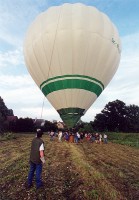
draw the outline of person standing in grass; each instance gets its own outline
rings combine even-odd
[[[82,131],[80,134],[81,144],[83,142],[84,134]]]
[[[61,129],[58,134],[58,138],[59,142],[62,142],[62,134],[63,136]]]
[[[53,141],[54,139],[54,131],[51,130],[50,135],[50,141]]]
[[[103,135],[104,140],[104,144],[107,144],[108,142],[107,136],[104,132],[104,137]]]
[[[78,138],[78,133],[77,131],[74,135],[74,143],[78,144],[79,139]]]
[[[45,162],[44,153],[44,143],[42,139],[41,140],[43,133],[41,130],[42,129],[37,129],[37,133],[35,138],[32,141],[30,155],[30,169],[28,175],[27,186],[29,189],[32,185],[32,183],[35,171],[36,171],[36,185],[37,189],[43,186],[42,179],[41,181],[42,168],[42,164],[46,163]]]
[[[99,134],[97,132],[95,135],[95,141],[98,145],[99,141]]]
[[[102,134],[99,134],[99,144],[102,144]]]

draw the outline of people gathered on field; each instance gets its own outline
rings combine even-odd
[[[107,134],[105,132],[102,136],[102,134],[97,132],[95,133],[89,133],[91,132],[87,133],[88,132],[84,133],[82,132],[78,133],[80,132],[67,131],[69,130],[65,131],[60,130],[58,133],[54,133],[52,130],[49,134],[50,136],[50,140],[53,141],[56,136],[58,137],[58,141],[60,142],[65,141],[71,143],[76,143],[76,144],[84,142],[82,141],[87,141],[91,143],[102,144],[102,143],[107,144],[108,142]]]

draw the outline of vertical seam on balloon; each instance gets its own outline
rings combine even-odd
[[[72,31],[71,31],[72,45],[72,75],[73,73],[74,69],[73,71],[74,67],[73,68],[74,65],[74,56],[73,49],[74,51],[73,46],[74,48],[73,44],[73,16],[72,18],[73,14],[73,7],[71,4],[71,13],[72,11],[71,18],[71,29]],[[73,91],[71,88],[71,102],[72,102],[73,97],[72,99],[73,94],[72,96]],[[73,81],[72,79],[71,86],[73,82]],[[71,104],[72,107],[73,103],[71,103]]]
[[[39,71],[41,72],[41,76],[43,74],[41,68],[41,66],[37,58],[34,48],[34,43],[32,39],[31,45],[32,43],[32,48],[34,55],[39,67]]]
[[[88,44],[86,57],[84,67],[84,73],[85,75],[87,61],[88,55],[90,44],[90,40],[88,40]],[[85,98],[83,98],[82,103],[82,105],[85,100]],[[90,17],[90,11],[89,13],[89,19],[92,19]],[[87,32],[89,33],[89,38],[90,36],[90,34],[88,30]],[[91,96],[90,92],[89,94],[89,98]],[[89,21],[88,23],[90,24],[90,20]],[[83,112],[86,112],[86,108],[85,111]]]
[[[58,27],[61,14],[62,7],[61,6],[59,13],[59,15],[56,29],[55,34],[53,45],[52,51],[50,59],[50,63],[48,72],[48,76],[47,78],[48,80],[50,70],[51,68],[51,64],[54,50],[55,43],[57,34]]]
[[[78,97],[80,93],[81,93],[79,89],[78,92]],[[77,108],[78,101],[76,101],[76,106]],[[83,12],[82,9],[84,8],[81,8],[81,12]],[[80,82],[80,87],[82,83],[83,82]],[[82,99],[78,100],[81,101],[81,100]],[[82,16],[82,15],[81,14],[81,16]],[[84,76],[84,73],[83,74]],[[81,105],[81,104],[80,103],[80,105]]]
[[[104,33],[104,24],[103,17],[103,13],[100,13],[101,19],[102,24],[101,22],[102,25],[103,23],[103,33]],[[99,57],[102,50],[102,46],[101,44],[101,48],[99,52]],[[102,75],[99,76],[102,78]],[[99,58],[98,60],[100,60]],[[101,35],[100,34],[100,36],[101,36]],[[104,35],[104,34],[103,34],[103,35]]]
[[[88,110],[92,104],[90,103],[88,103],[87,107],[86,105],[86,110]],[[103,18],[101,13],[100,15],[101,17],[101,22]],[[104,30],[104,23],[102,23],[103,25],[103,32]],[[97,67],[97,63],[98,63],[97,61],[96,65]],[[99,60],[99,59],[98,58],[98,60]]]
[[[32,48],[34,55],[34,56],[39,67],[39,72],[40,70],[41,74],[43,74],[40,68],[40,65],[35,52],[33,44],[33,40],[32,42]]]
[[[44,51],[44,55],[46,56],[44,56],[47,64],[48,64],[49,67],[49,63],[47,58],[45,49],[43,43],[43,39],[42,34],[41,32],[41,36],[40,39],[41,37],[42,47]],[[44,20],[41,20],[41,30],[43,30],[42,26],[43,28],[42,24],[42,21]],[[41,15],[41,17],[42,17],[42,16]],[[45,17],[46,17],[46,16],[45,15]],[[45,97],[45,94],[44,95]]]
[[[40,67],[40,71],[41,71],[43,78],[46,78],[44,77],[44,74],[42,70],[41,65],[39,64]],[[41,36],[40,39],[41,39],[42,45],[41,47],[43,50],[44,48],[42,48],[43,47],[43,42],[42,42],[42,32],[41,32]],[[42,30],[42,19],[40,24],[40,30]],[[41,15],[41,18],[42,18],[42,15]],[[38,62],[39,63],[39,62]]]
[[[62,10],[62,8],[61,6],[59,13],[58,21],[57,24],[55,34],[54,41],[52,49],[51,57],[50,58],[50,62],[49,66],[47,80],[50,74],[51,68],[52,59],[55,45],[57,33],[60,19],[61,14]],[[58,98],[59,100],[61,99],[59,98]],[[59,94],[58,95],[60,98]],[[51,71],[51,73],[52,73],[52,72]],[[60,105],[60,104],[59,103],[59,105]]]
[[[90,17],[89,18],[91,19],[90,8],[89,6],[89,15]],[[91,43],[90,41],[88,48],[88,52],[89,52],[89,48]],[[89,38],[91,34],[89,31]],[[90,93],[89,96],[91,98],[92,98]],[[88,110],[86,107],[85,112]],[[90,25],[90,20],[89,23]]]
[[[85,75],[86,67],[86,66],[88,55],[90,44],[89,40],[90,41],[89,39],[88,41],[87,50],[86,57],[84,65],[84,73]],[[85,100],[85,98],[83,98],[82,101],[81,106]],[[87,22],[90,23],[90,22],[91,21]],[[88,30],[87,32],[89,33]],[[89,13],[90,15],[90,12]],[[90,37],[90,34],[89,35]],[[90,93],[90,95],[91,95],[91,94]]]
[[[45,57],[44,55],[46,61],[49,67],[48,57],[47,59],[46,52],[44,46],[42,34],[41,35],[42,47],[43,47],[44,53]],[[43,31],[42,25],[42,21],[44,20],[41,20],[41,28]],[[47,18],[46,15],[45,17]],[[42,16],[41,15],[41,17],[42,17]]]
[[[62,76],[62,67],[61,67],[61,62],[60,62],[59,51],[58,50],[59,49],[57,45],[57,52],[58,52],[58,61],[59,61],[60,71]],[[64,91],[65,94],[65,101],[66,101],[66,105],[67,105],[66,92]],[[62,81],[62,84],[64,89],[63,81]],[[60,21],[60,17],[59,17],[59,21]],[[61,9],[62,10],[62,9]],[[61,12],[62,12],[62,11]],[[60,98],[59,99],[60,99]]]
[[[91,107],[92,103],[91,102],[86,106],[86,110],[87,110]],[[101,22],[103,20],[102,13],[101,13],[100,17],[101,15]],[[103,33],[104,31],[104,23],[100,23],[103,24]],[[101,35],[100,34],[100,36],[101,36]],[[98,60],[99,60],[99,59],[98,58]],[[97,65],[97,64],[96,63],[96,65]]]
[[[57,51],[58,52],[58,49],[56,45],[56,37],[57,37],[58,27],[59,26],[60,18],[61,18],[61,13],[62,13],[62,6],[60,10],[60,14],[59,13],[58,24],[57,24],[57,29],[56,28],[55,41],[54,44]],[[59,105],[61,105],[61,97],[59,93],[58,96],[60,97],[58,99],[59,99],[59,101],[60,102]],[[58,53],[59,66],[61,66],[61,64],[60,64],[60,60],[59,60],[59,53]],[[61,68],[61,67],[60,67]]]
[[[61,97],[59,93],[57,93],[58,98],[55,98],[59,100],[59,105],[61,105]],[[58,53],[57,47],[55,42],[55,49]],[[54,81],[54,86],[56,89],[56,83]],[[59,63],[59,68],[60,66],[60,61]],[[59,62],[59,57],[58,60]],[[52,73],[52,72],[51,71],[51,73]]]
[[[54,97],[56,101],[54,102],[60,102],[57,104],[61,105],[61,97],[59,93],[57,93],[58,98],[56,97]],[[58,53],[57,47],[55,42],[55,49]],[[56,89],[56,83],[54,81],[54,86]],[[53,75],[52,71],[50,70],[52,75]],[[60,66],[60,61],[59,64]],[[59,61],[59,58],[58,59]]]
[[[86,112],[92,104],[90,103],[89,102],[87,106],[86,104]],[[98,58],[96,65],[97,67],[98,63],[99,59]],[[102,14],[100,14],[101,19],[99,20],[102,20]],[[99,50],[99,54],[100,56],[100,52]],[[98,14],[98,13],[97,12],[97,14]],[[103,25],[103,27],[104,27],[104,26]],[[90,104],[91,104],[91,105],[90,106]]]
[[[62,71],[60,59],[59,54],[58,47],[57,45],[58,58],[60,69],[61,75],[62,73]],[[67,105],[66,92],[64,91],[65,95],[66,107]],[[62,82],[63,87],[64,89],[63,80]]]
[[[58,45],[57,46],[58,58],[60,68],[61,74],[62,76],[62,69],[59,55],[59,51],[58,48],[59,50]],[[67,105],[66,92],[64,90],[65,95],[66,105]],[[63,83],[62,81],[63,89],[64,87]],[[59,22],[60,20],[60,15],[59,17]],[[62,8],[60,9],[62,10]],[[63,11],[61,11],[61,12],[62,12]],[[60,12],[60,14],[61,14],[61,13]],[[59,99],[60,99],[60,98],[59,97]]]

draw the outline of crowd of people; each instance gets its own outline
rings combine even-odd
[[[78,132],[74,133],[67,131],[64,132],[60,131],[57,133],[56,133],[53,131],[52,130],[49,134],[50,136],[50,140],[53,141],[56,136],[58,137],[58,141],[60,142],[64,141],[78,144],[80,141],[81,143],[85,140],[90,142],[93,143],[101,144],[103,142],[105,144],[109,143],[108,142],[108,138],[106,133],[103,134],[103,135],[100,133],[86,133],[80,132],[80,133]]]

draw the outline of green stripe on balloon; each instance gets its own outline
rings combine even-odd
[[[74,127],[74,126],[84,114],[85,110],[86,109],[76,108],[65,108],[61,109],[57,110],[57,111],[59,114],[64,123],[68,126],[68,128]]]
[[[72,75],[68,75],[58,76],[50,78],[43,82],[40,86],[40,88],[44,86],[43,85],[51,81],[53,81],[58,79],[62,79],[65,78],[63,79],[68,78],[78,78],[82,79],[80,78],[84,79],[88,79],[92,81],[94,81],[101,85],[104,90],[104,86],[102,82],[96,79],[89,76],[83,75],[74,74]]]
[[[43,94],[46,96],[51,93],[55,91],[57,91],[65,89],[81,89],[89,91],[94,93],[98,96],[100,95],[103,89],[102,88],[100,85],[94,82],[88,80],[78,79],[64,79],[60,80],[57,80],[49,83],[43,86],[42,89]]]

